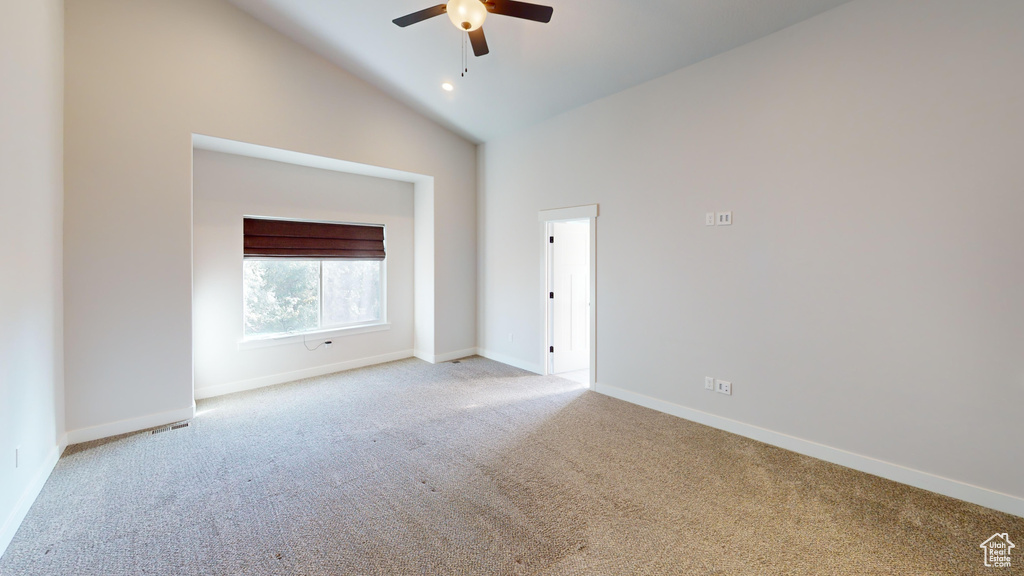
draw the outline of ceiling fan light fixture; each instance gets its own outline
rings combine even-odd
[[[453,24],[458,28],[467,32],[475,31],[482,26],[488,13],[485,5],[479,0],[449,0],[446,5],[446,12]]]

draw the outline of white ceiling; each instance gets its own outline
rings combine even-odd
[[[233,4],[473,141],[483,142],[652,79],[765,36],[844,3],[849,0],[553,0],[536,0],[554,7],[552,21],[545,24],[490,14],[483,26],[491,53],[482,57],[469,56],[469,74],[460,78],[463,34],[444,15],[400,29],[391,22],[394,18],[437,4],[444,0],[230,0]],[[456,89],[449,94],[440,88],[443,81],[451,81]]]

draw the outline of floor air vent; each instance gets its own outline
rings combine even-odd
[[[190,423],[188,422],[182,422],[178,423],[165,426],[152,430],[152,434],[156,434],[173,430],[189,427]]]

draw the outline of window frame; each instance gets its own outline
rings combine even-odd
[[[330,258],[291,258],[251,257],[242,259],[241,274],[241,291],[240,328],[242,337],[238,344],[240,350],[310,341],[314,342],[341,336],[389,330],[391,326],[388,318],[387,293],[387,258],[378,261],[380,265],[380,319],[327,327],[323,326],[324,307],[323,298],[323,263]],[[319,271],[318,323],[321,325],[312,330],[297,331],[257,336],[247,336],[245,332],[245,260],[266,261],[278,261],[285,260],[294,261],[317,262]]]

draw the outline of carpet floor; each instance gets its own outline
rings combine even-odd
[[[411,359],[203,401],[189,427],[155,433],[140,433],[68,447],[0,563],[0,576],[229,575],[769,575],[910,575],[1021,574],[1024,558],[1013,557],[1013,568],[984,568],[980,544],[996,531],[1024,541],[1024,520],[837,466],[600,395],[562,378],[538,376],[478,357],[434,365]]]

